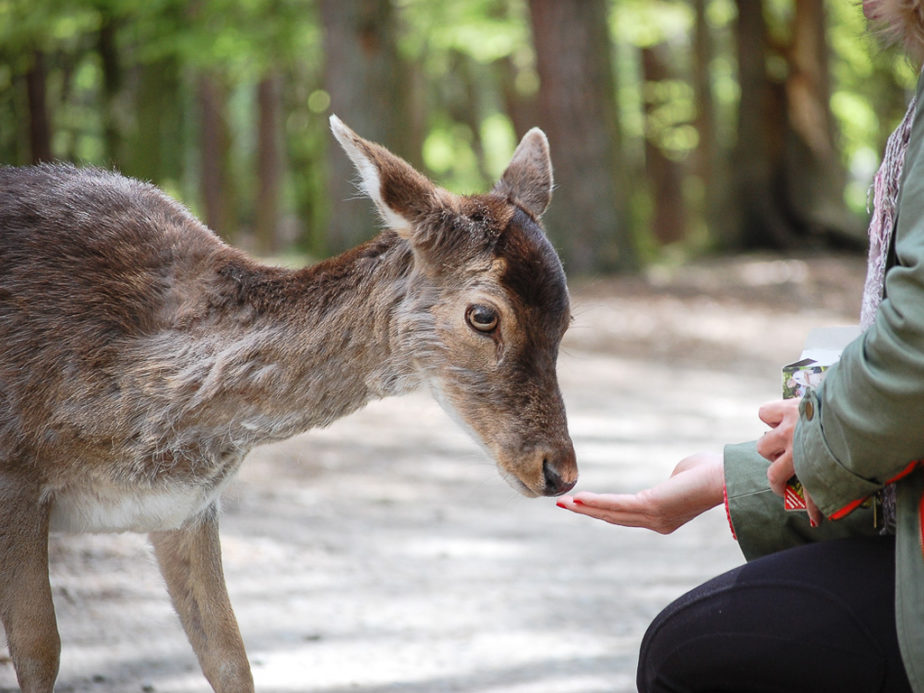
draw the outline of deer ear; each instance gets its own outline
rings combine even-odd
[[[440,205],[438,190],[427,178],[418,172],[409,164],[383,147],[360,137],[336,116],[330,115],[330,124],[332,132],[358,171],[362,190],[371,198],[386,225],[405,238],[411,238],[416,221]]]
[[[500,179],[494,187],[494,191],[519,204],[537,217],[541,217],[550,203],[553,184],[552,168],[547,137],[540,128],[533,128],[526,133],[517,147],[508,166]]]

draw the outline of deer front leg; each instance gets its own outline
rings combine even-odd
[[[246,693],[254,691],[251,671],[241,636],[227,593],[222,566],[218,530],[217,509],[214,503],[198,518],[179,530],[153,533],[150,536],[159,565],[173,603],[208,681],[217,693]]]
[[[60,645],[48,573],[48,546],[49,506],[40,502],[39,488],[0,472],[0,615],[6,634],[10,654],[21,690],[25,693],[51,693],[58,672]]]

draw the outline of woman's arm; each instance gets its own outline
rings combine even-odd
[[[663,534],[670,533],[706,511],[721,504],[725,498],[733,535],[738,539],[742,551],[748,559],[802,543],[875,532],[869,510],[860,510],[840,522],[829,522],[818,528],[811,528],[804,512],[785,512],[783,501],[770,487],[768,480],[768,461],[758,453],[753,442],[726,446],[724,454],[700,453],[683,459],[666,481],[633,494],[602,494],[583,492],[559,498],[559,507],[617,525],[646,528]]]
[[[920,116],[924,95],[919,82],[918,103],[906,157],[894,236],[896,265],[887,271],[885,283],[886,294],[871,328],[844,349],[840,361],[828,373],[822,385],[802,401],[793,447],[795,472],[826,516],[835,515],[851,502],[869,495],[903,471],[912,460],[924,457],[924,119]]]
[[[699,453],[683,459],[675,468],[670,477],[662,483],[634,494],[600,494],[585,492],[560,498],[557,506],[622,526],[646,528],[664,534],[669,534],[695,517],[723,502],[724,485],[722,456],[717,453]]]

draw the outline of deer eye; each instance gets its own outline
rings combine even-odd
[[[468,307],[466,314],[466,319],[469,325],[474,329],[480,332],[488,333],[493,331],[498,326],[499,318],[497,311],[493,308],[485,305],[476,304]]]

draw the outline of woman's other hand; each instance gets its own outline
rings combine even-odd
[[[757,451],[771,463],[766,472],[771,489],[779,496],[784,497],[786,484],[795,474],[792,449],[794,431],[799,418],[799,399],[787,399],[770,402],[759,408],[759,418],[771,428],[757,443]],[[808,490],[803,487],[808,515],[813,526],[818,526],[823,520],[823,515],[812,500]]]

